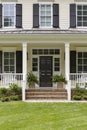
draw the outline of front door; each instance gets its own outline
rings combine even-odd
[[[39,77],[40,75],[40,87],[52,87],[52,75],[53,69],[51,68],[53,68],[52,64],[53,66],[52,60],[53,62],[53,57],[51,56],[40,56],[40,63],[39,61],[40,72]]]

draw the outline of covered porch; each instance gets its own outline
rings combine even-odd
[[[14,34],[14,33],[9,35],[8,33],[0,35],[1,40],[0,41],[0,50],[3,51],[2,58],[4,54],[4,52],[7,52],[7,48],[10,48],[10,52],[14,52],[13,50],[15,50],[15,52],[20,51],[22,53],[15,57],[20,60],[19,61],[18,64],[16,60],[15,64],[16,68],[15,67],[15,72],[4,72],[5,68],[7,69],[5,65],[4,66],[5,67],[3,71],[3,64],[1,67],[0,79],[0,87],[7,87],[11,84],[15,83],[21,86],[22,86],[23,93],[23,100],[25,100],[25,89],[28,88],[27,81],[27,73],[31,71],[37,76],[40,84],[35,86],[36,89],[47,88],[53,89],[57,89],[57,84],[50,82],[50,87],[47,83],[47,76],[50,74],[51,77],[56,74],[61,74],[61,73],[65,76],[67,81],[68,81],[68,84],[64,86],[68,93],[68,100],[72,99],[71,98],[70,92],[71,88],[76,87],[77,82],[79,86],[82,87],[86,87],[87,77],[86,63],[86,58],[87,36],[85,33],[84,35],[77,33],[78,34],[70,33],[70,34],[62,32],[63,33],[57,34],[59,33],[53,34],[47,34],[41,33],[43,34],[38,33],[34,34],[36,33],[31,34],[29,31],[27,35],[27,33],[21,34],[23,33],[18,33]],[[46,71],[45,79],[45,81],[41,79],[41,69]],[[47,66],[47,63],[52,66],[48,66],[48,69],[45,67],[45,63]],[[81,57],[79,58],[80,53],[82,53],[82,58]],[[1,62],[5,63],[3,58]],[[50,72],[52,73],[47,72],[47,70],[51,71]],[[85,58],[83,58],[83,55],[86,55],[85,56]],[[44,68],[41,68],[41,66],[44,66]],[[85,53],[83,54],[83,51],[85,51]],[[51,69],[49,70],[49,68],[51,67]],[[85,62],[84,64],[82,63]]]

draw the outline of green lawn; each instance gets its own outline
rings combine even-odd
[[[10,102],[8,103],[0,103],[0,130],[87,130],[87,103],[34,103],[16,102]]]

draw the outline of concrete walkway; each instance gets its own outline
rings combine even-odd
[[[87,103],[87,101],[74,101],[62,100],[25,100],[25,102],[55,102],[53,103],[57,102],[61,102],[62,104],[62,102],[67,103],[72,103],[76,102],[81,103]]]

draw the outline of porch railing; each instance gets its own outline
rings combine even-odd
[[[18,86],[22,86],[23,80],[23,74],[21,73],[0,73],[0,87],[8,87],[12,84],[14,83],[20,85]]]
[[[87,73],[72,73],[70,74],[71,86],[72,88],[76,87],[76,85],[77,83],[79,87],[84,88],[85,87],[86,89],[87,85]]]

